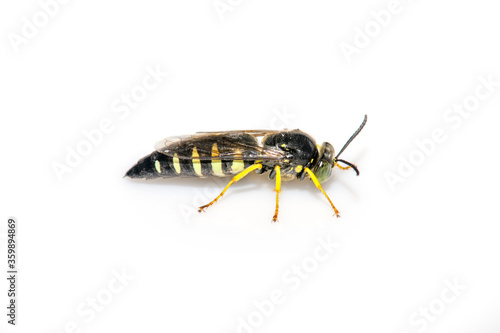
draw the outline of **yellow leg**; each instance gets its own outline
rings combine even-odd
[[[334,210],[335,214],[335,216],[340,217],[339,212],[334,205],[326,193],[322,188],[319,181],[318,180],[314,174],[310,169],[306,167],[305,170],[307,173],[309,175],[316,186],[326,197]]]
[[[203,211],[207,208],[212,205],[220,199],[224,194],[229,187],[234,183],[235,183],[247,175],[251,172],[257,169],[261,169],[262,168],[262,164],[253,164],[236,175],[235,175],[232,179],[226,186],[223,190],[216,198],[206,205],[199,207],[199,212]]]
[[[340,165],[337,163],[335,163],[335,167],[336,166],[343,170],[348,170],[346,169],[352,168],[350,166],[344,167]]]
[[[281,181],[280,168],[277,164],[274,169],[276,172],[276,189],[275,187],[276,195],[276,204],[275,213],[273,217],[273,222],[277,222],[278,213],[279,207],[279,195],[281,188]]]

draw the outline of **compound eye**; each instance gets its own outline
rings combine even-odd
[[[315,175],[320,183],[322,183],[326,181],[330,178],[332,170],[332,164],[326,162],[322,160],[323,161],[320,161],[315,173]]]

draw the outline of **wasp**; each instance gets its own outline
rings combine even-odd
[[[300,180],[309,177],[317,188],[325,195],[334,211],[336,217],[340,217],[339,212],[320,185],[331,177],[332,169],[336,166],[344,170],[351,168],[359,175],[359,171],[356,165],[339,158],[342,153],[363,128],[368,120],[366,114],[363,121],[336,156],[334,148],[328,141],[319,146],[310,135],[298,129],[290,130],[253,130],[210,132],[200,132],[188,136],[170,137],[159,142],[155,146],[155,151],[141,159],[126,173],[125,177],[148,179],[182,177],[225,177],[232,176],[231,180],[218,196],[206,205],[199,207],[199,212],[204,211],[220,199],[231,185],[237,182],[252,172],[259,174],[269,172],[269,179],[275,179],[276,202],[274,215],[272,221],[276,222],[278,217],[279,203],[279,194],[281,190],[281,181]]]

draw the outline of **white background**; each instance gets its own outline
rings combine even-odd
[[[397,11],[382,28],[370,13],[388,9],[390,1],[357,1],[352,3],[325,1],[223,1],[231,10],[219,14],[211,1],[71,1],[61,5],[45,23],[40,2],[25,0],[0,4],[2,36],[0,70],[1,99],[1,268],[6,272],[6,226],[9,215],[18,219],[18,326],[6,325],[7,283],[0,279],[1,332],[126,332],[149,331],[178,332],[500,332],[500,298],[498,190],[499,85],[459,124],[443,118],[454,105],[472,100],[481,77],[500,82],[499,11],[492,1],[400,1]],[[172,180],[144,182],[121,178],[128,168],[153,149],[154,143],[163,137],[200,131],[271,128],[299,128],[339,149],[360,123],[365,112],[369,118],[366,127],[341,157],[358,165],[362,175],[336,169],[333,177],[324,187],[343,216],[337,220],[326,200],[310,181],[284,183],[282,189],[279,223],[271,223],[274,207],[274,184],[264,176],[251,175],[230,189],[224,198],[202,215],[195,209],[223,188],[227,180]],[[65,164],[68,152],[86,140],[83,132],[97,128],[103,119],[110,119],[113,127],[81,162],[58,180],[54,163]],[[137,89],[148,74],[146,68],[157,68],[170,74],[128,114],[113,112],[122,95]],[[386,173],[398,174],[401,159],[422,157],[415,142],[430,139],[436,128],[442,129],[447,137],[391,190]],[[16,47],[11,41],[39,14],[43,26]],[[331,255],[321,251],[323,262],[315,261],[319,239],[341,244]],[[272,292],[282,292],[281,302],[260,313],[254,302],[268,304]],[[298,278],[290,270],[305,263],[309,276]],[[347,58],[340,47],[346,43],[354,46],[358,52]],[[123,271],[132,278],[123,286],[113,276]],[[359,31],[369,27],[372,35],[362,46]],[[467,288],[453,294],[445,281]],[[99,311],[91,309],[89,302],[97,296]],[[431,320],[417,313],[430,307]],[[240,326],[250,318],[254,326]]]

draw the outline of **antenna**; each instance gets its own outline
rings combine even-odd
[[[351,163],[341,159],[336,159],[336,162],[341,162],[347,165],[348,165],[348,167],[343,169],[347,169],[349,167],[353,168],[356,173],[357,176],[359,176],[359,169],[358,171],[357,166]],[[338,164],[337,165],[338,167]]]
[[[352,141],[360,132],[362,130],[365,125],[367,121],[367,115],[365,115],[362,123],[356,131],[349,139],[345,144],[338,154],[335,156],[336,161],[339,156],[346,148]],[[341,161],[344,162],[345,164],[345,161]],[[347,162],[346,164],[348,164]]]

